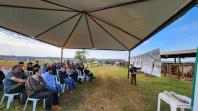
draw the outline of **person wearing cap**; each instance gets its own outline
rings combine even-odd
[[[22,69],[20,65],[14,65],[12,69],[12,71],[5,75],[5,79],[3,80],[4,88],[4,93],[12,94],[13,93],[22,93],[22,102],[25,103],[27,96],[25,88],[25,85],[26,79],[23,78],[23,74],[22,76],[21,73]]]
[[[26,83],[26,88],[28,97],[32,98],[41,99],[41,100],[45,99],[45,109],[46,111],[50,111],[52,107],[53,102],[53,98],[52,93],[51,93],[47,91],[46,84],[44,80],[41,76],[40,69],[34,69],[34,75],[29,77]]]
[[[47,88],[48,91],[52,93],[53,97],[53,105],[55,105],[55,107],[59,107],[59,102],[58,93],[60,92],[61,88],[62,87],[58,87],[58,84],[57,86],[56,82],[54,78],[54,74],[53,76],[52,73],[53,71],[51,67],[49,67],[47,68],[45,73],[41,75],[43,78],[46,84]]]

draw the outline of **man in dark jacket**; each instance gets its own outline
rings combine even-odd
[[[136,76],[137,68],[133,66],[135,65],[131,64],[130,67],[129,72],[130,70],[131,76],[131,84],[137,85],[135,84],[137,84],[136,81]]]
[[[45,99],[45,109],[46,111],[50,111],[52,107],[53,101],[53,97],[51,93],[46,90],[46,84],[41,76],[40,69],[34,69],[34,75],[29,77],[26,83],[26,88],[28,97],[40,99]]]

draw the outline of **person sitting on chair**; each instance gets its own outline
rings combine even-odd
[[[73,75],[74,71],[71,66],[72,65],[68,64],[66,70],[66,74],[69,76]]]
[[[87,69],[89,68],[85,67],[84,71],[85,75],[89,77],[91,81],[92,81],[92,80],[94,77],[92,72],[89,72],[91,71]]]
[[[32,64],[34,63],[30,62],[28,63],[27,64],[27,71],[33,71],[33,65]]]
[[[74,90],[75,90],[76,86],[75,86],[75,81],[74,81],[75,80],[70,77],[71,75],[66,74],[65,69],[64,67],[61,67],[60,74],[64,75],[64,77],[62,77],[62,78],[64,78],[64,83],[68,85],[68,90],[70,93],[73,93]],[[61,77],[60,78],[61,78]]]
[[[53,103],[53,97],[51,92],[47,91],[46,86],[46,84],[44,80],[41,76],[40,69],[36,68],[38,69],[34,69],[34,75],[29,77],[26,83],[26,88],[28,97],[32,98],[41,99],[41,100],[45,99],[45,109],[46,111],[50,111]]]
[[[27,94],[25,88],[25,84],[26,80],[24,79],[23,78],[24,75],[22,75],[22,69],[20,65],[14,65],[12,69],[12,71],[5,75],[5,79],[3,80],[4,88],[4,93],[12,94],[13,93],[22,93],[22,103],[25,103],[27,96]]]
[[[56,63],[53,63],[51,69],[52,67],[52,75],[57,75],[56,68]]]
[[[59,107],[59,100],[58,95],[61,91],[61,87],[60,84],[56,84],[56,82],[54,76],[53,74],[52,76],[52,68],[50,67],[49,66],[46,70],[47,72],[43,74],[42,75],[43,78],[46,84],[47,88],[47,89],[50,93],[51,91],[53,95],[53,105],[57,105],[55,106]]]
[[[4,73],[2,73],[4,72],[0,70],[0,91],[3,91],[3,86],[4,88],[3,84],[3,80],[5,77]]]
[[[66,71],[64,66],[62,66],[58,75],[59,75],[60,79],[60,83],[63,84],[64,84],[64,79],[69,75],[66,75]]]
[[[136,81],[136,76],[137,68],[133,66],[135,65],[131,64],[130,67],[129,72],[130,70],[131,76],[131,84],[137,85],[135,84],[137,84]]]
[[[45,62],[41,67],[41,74],[44,74],[45,73],[47,68],[47,64]]]
[[[39,61],[37,59],[35,63],[33,66],[34,69],[40,69]]]
[[[70,65],[73,70],[73,74],[70,76],[73,80],[77,81],[78,75],[77,70],[76,72],[76,68],[74,64],[75,63],[71,63]]]
[[[28,76],[26,72],[25,73],[25,69],[24,62],[20,61],[22,62],[18,62],[18,65],[22,66],[21,67],[21,69],[20,74],[22,79],[26,79]]]

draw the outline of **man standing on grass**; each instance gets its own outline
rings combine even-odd
[[[130,70],[131,76],[131,84],[137,85],[136,80],[136,76],[137,68],[133,66],[135,65],[131,64],[130,67],[129,72]]]
[[[26,80],[24,79],[23,78],[24,75],[22,73],[22,69],[20,65],[14,65],[12,69],[12,71],[5,75],[5,78],[3,82],[4,84],[4,93],[12,94],[13,93],[22,93],[22,103],[26,103],[25,102],[27,98],[27,96],[25,88],[25,84]]]

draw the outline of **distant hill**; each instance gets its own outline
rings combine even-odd
[[[35,60],[44,61],[60,61],[60,57],[42,57],[26,56],[22,56],[6,55],[0,55],[0,61],[29,61],[27,62],[32,61],[37,61]],[[87,58],[85,62],[92,62],[96,61],[100,63],[110,64],[114,64],[116,62],[122,62],[122,63],[126,62],[126,60],[120,59],[103,59],[91,58]],[[79,62],[77,59],[73,58],[63,58],[63,61],[67,62],[66,61],[68,60],[72,63]]]
[[[21,61],[25,61],[29,60],[27,61],[41,60],[56,60],[54,61],[59,60],[60,60],[60,57],[40,57],[26,56],[20,56],[6,55],[0,55],[0,60],[14,60]],[[64,60],[76,60],[73,58],[64,58]]]

